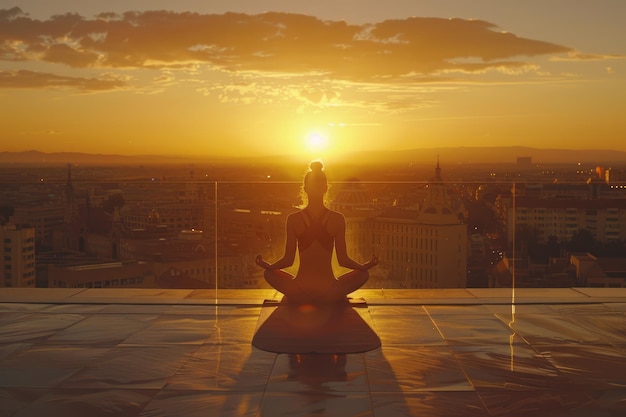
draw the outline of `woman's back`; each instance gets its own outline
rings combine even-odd
[[[300,264],[295,278],[301,286],[311,289],[319,287],[325,288],[336,280],[332,266],[332,257],[334,248],[337,217],[342,215],[326,208],[318,217],[314,217],[307,209],[293,214],[297,217],[294,222],[295,231],[297,239]]]

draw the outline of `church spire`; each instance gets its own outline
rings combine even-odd
[[[435,171],[435,181],[439,181],[438,182],[442,181],[440,163],[440,159],[438,154],[437,156],[437,165]]]

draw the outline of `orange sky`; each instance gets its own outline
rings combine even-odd
[[[570,10],[563,1],[547,2],[530,1],[507,8],[495,1],[385,2],[388,8],[374,16],[343,7],[333,12],[328,1],[300,9],[282,1],[269,1],[261,11],[242,1],[233,1],[231,9],[192,6],[193,2],[122,1],[124,9],[93,9],[93,2],[61,1],[38,7],[34,1],[0,1],[0,151],[40,150],[127,154],[175,154],[216,155],[295,154],[307,157],[325,157],[359,149],[398,149],[439,147],[513,145],[579,149],[592,148],[626,150],[626,42],[626,30],[619,17],[626,15],[625,1],[580,2]]]

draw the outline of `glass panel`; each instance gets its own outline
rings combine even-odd
[[[300,181],[278,181],[269,177],[259,181],[211,181],[208,173],[197,177],[189,167],[71,167],[56,166],[4,167],[0,172],[2,247],[0,255],[1,286],[160,288],[202,288],[215,291],[232,289],[269,288],[254,260],[259,253],[271,263],[282,256],[285,244],[286,217],[304,204]],[[552,181],[514,182],[506,177],[501,182],[486,174],[476,175],[477,181],[460,180],[467,176],[457,168],[453,181],[435,180],[411,181],[332,181],[325,201],[328,207],[345,215],[347,253],[360,263],[376,254],[380,264],[371,270],[365,288],[428,288],[624,286],[624,276],[608,260],[625,257],[626,221],[626,188],[603,182],[585,181],[556,182]],[[336,276],[348,271],[333,260],[333,269]],[[286,271],[296,274],[299,260]]]

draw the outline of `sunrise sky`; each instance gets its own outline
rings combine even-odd
[[[287,154],[321,157],[362,149],[392,150],[437,147],[514,145],[549,148],[626,150],[626,0],[331,0],[304,1],[288,0],[170,1],[0,0],[0,151],[70,151],[112,154],[156,154],[237,156]]]

